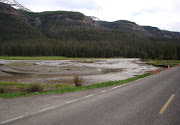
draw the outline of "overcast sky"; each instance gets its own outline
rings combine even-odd
[[[145,25],[154,26],[159,28],[163,30],[178,31],[180,32],[180,0],[15,0],[17,1],[24,6],[30,9],[35,12],[50,11],[60,10],[75,11],[81,12],[86,15],[89,16],[94,16],[99,18],[100,20],[109,21],[123,20],[127,20],[135,22],[140,25]]]

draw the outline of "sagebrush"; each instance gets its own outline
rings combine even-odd
[[[27,92],[41,92],[43,90],[43,86],[40,84],[34,83],[36,84],[30,84],[27,89]]]
[[[74,76],[74,82],[77,88],[78,87],[79,87],[83,85],[83,78],[80,76]]]

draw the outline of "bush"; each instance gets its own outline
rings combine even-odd
[[[43,88],[41,84],[32,84],[28,86],[27,91],[28,92],[40,92],[44,89]]]
[[[76,76],[74,76],[74,82],[76,86],[77,87],[78,87],[82,86],[83,82],[83,81],[82,77]]]
[[[0,88],[0,94],[5,93],[5,89],[4,88]]]

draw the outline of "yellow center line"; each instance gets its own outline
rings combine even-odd
[[[171,102],[175,96],[175,94],[172,94],[168,101],[167,101],[159,113],[159,114],[163,114],[166,109]]]

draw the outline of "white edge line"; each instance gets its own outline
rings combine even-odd
[[[38,112],[43,112],[49,110],[56,108],[57,107],[53,106],[45,109],[43,109]]]
[[[6,123],[11,122],[18,119],[23,118],[23,116],[19,116],[14,118],[1,122],[1,124],[5,124]]]
[[[123,86],[121,85],[119,86],[117,86],[110,89],[108,90],[113,90],[118,88]]]
[[[109,90],[103,90],[105,91],[100,91],[103,93],[107,92]]]
[[[93,94],[86,96],[82,98],[75,100],[73,100],[65,103],[68,104],[73,103],[87,98],[94,96],[96,94]]]
[[[65,103],[68,104],[73,103],[79,101],[79,98],[78,100],[73,100]]]
[[[91,95],[86,96],[83,98],[81,99],[85,99],[90,97],[95,96],[95,94],[91,94]]]

